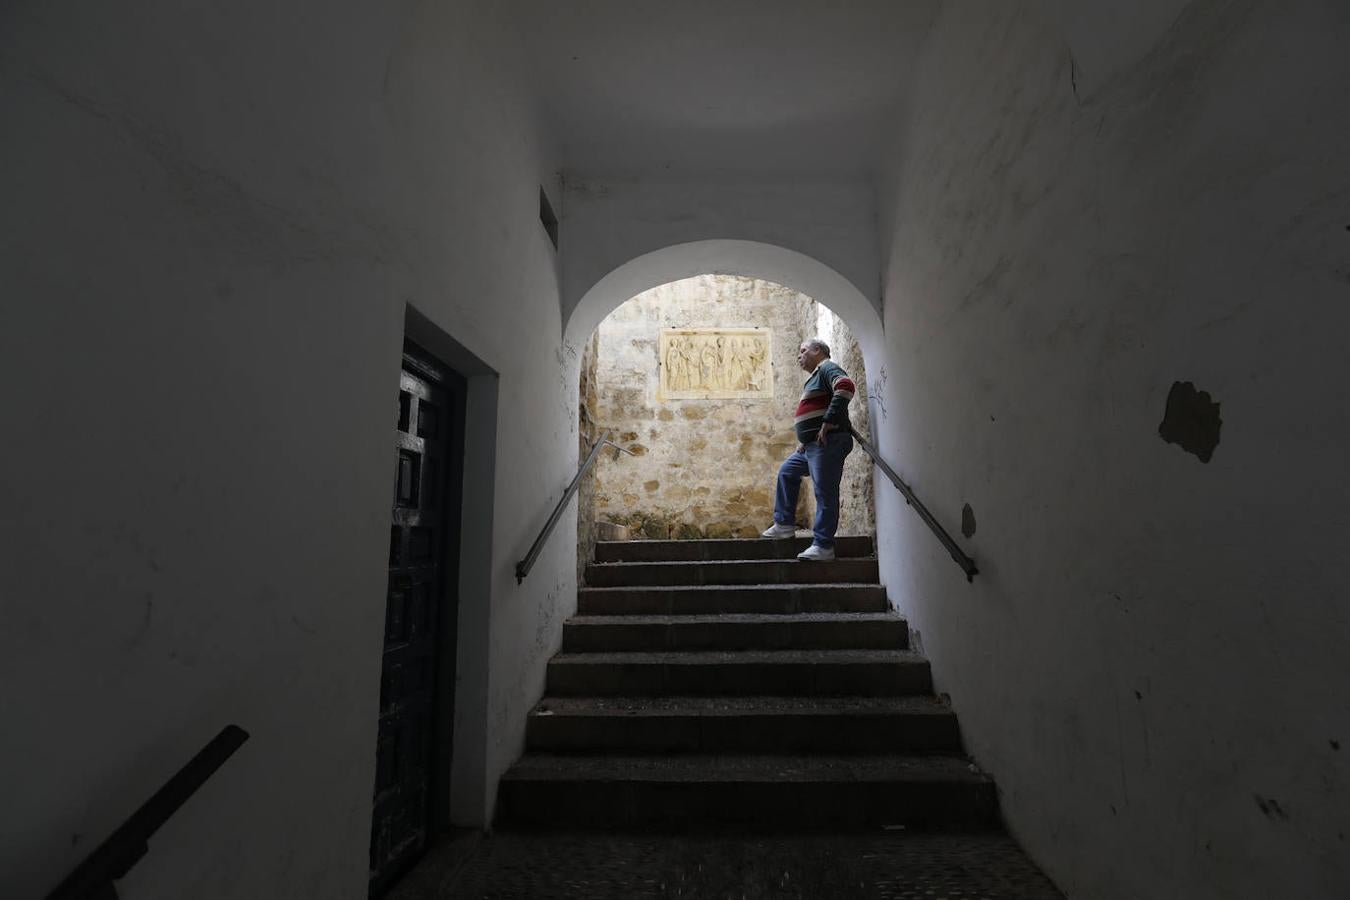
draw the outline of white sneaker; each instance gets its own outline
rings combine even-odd
[[[833,548],[826,548],[813,544],[802,552],[796,556],[798,560],[809,561],[830,561],[836,558]]]
[[[794,536],[796,532],[795,525],[775,523],[769,528],[762,532],[761,536],[767,538],[789,538]]]

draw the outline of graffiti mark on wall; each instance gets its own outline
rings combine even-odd
[[[772,399],[771,330],[767,328],[720,328],[716,329],[666,329],[661,332],[659,350],[659,399]]]
[[[876,407],[882,421],[886,421],[887,415],[885,393],[887,374],[884,364],[880,369],[878,377],[872,380],[869,390],[869,399]]]

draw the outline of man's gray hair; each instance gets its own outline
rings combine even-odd
[[[821,353],[826,357],[830,357],[830,349],[827,343],[820,339],[812,337],[803,342],[808,346],[808,348],[816,350]]]

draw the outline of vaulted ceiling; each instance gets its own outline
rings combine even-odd
[[[724,173],[828,177],[865,175],[874,172],[896,127],[919,49],[937,11],[936,0],[518,0],[518,17],[542,111],[557,140],[566,170],[591,175]]]

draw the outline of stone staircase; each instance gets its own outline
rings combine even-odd
[[[806,539],[600,542],[578,601],[578,615],[565,623],[562,651],[549,663],[545,696],[527,719],[527,753],[504,775],[499,788],[499,823],[556,827],[732,824],[805,828],[882,826],[986,828],[998,826],[995,785],[963,756],[956,715],[933,694],[928,660],[908,648],[908,625],[888,605],[869,537],[839,538],[833,562],[798,562],[792,557],[809,543]]]

